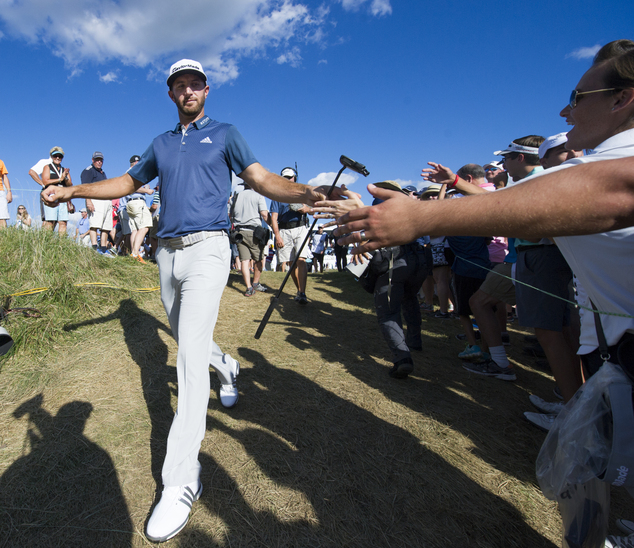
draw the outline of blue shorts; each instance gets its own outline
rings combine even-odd
[[[69,219],[68,209],[66,203],[63,203],[55,207],[49,207],[45,205],[43,208],[44,212],[44,220],[51,222],[67,222]]]

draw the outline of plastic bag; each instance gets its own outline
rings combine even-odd
[[[536,465],[537,479],[546,498],[558,501],[564,529],[563,548],[602,548],[607,531],[609,508],[609,484],[600,480],[607,468],[612,448],[612,412],[609,399],[610,385],[629,384],[628,378],[617,364],[605,363],[577,392],[557,417],[539,453]]]
[[[578,391],[558,415],[541,448],[536,465],[537,478],[544,495],[551,500],[556,500],[559,494],[566,490],[568,485],[580,484],[602,475],[606,468],[610,455],[612,440],[612,428],[611,411],[607,395],[609,384],[630,382],[619,366],[606,362]]]
[[[560,512],[563,524],[563,532],[562,548],[603,548],[608,529],[609,504],[610,500],[610,485],[595,478],[584,483],[571,485],[557,497]]]

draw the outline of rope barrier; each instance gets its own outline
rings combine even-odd
[[[89,282],[85,283],[72,284],[75,287],[97,287],[138,292],[153,292],[159,290],[160,286],[145,288],[128,288],[116,286],[100,282]],[[7,295],[5,297],[17,297],[38,294],[50,290],[47,286],[40,288],[34,288]]]
[[[488,268],[456,255],[456,258],[464,261],[479,268],[480,268],[512,281],[515,284],[520,284],[524,286],[557,299],[561,300],[578,308],[602,315],[621,317],[630,319],[634,319],[634,316],[628,314],[624,314],[604,311],[594,310],[593,308],[584,306],[570,300],[551,293],[521,281],[517,280]]]

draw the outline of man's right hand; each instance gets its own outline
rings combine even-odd
[[[89,212],[89,213],[93,213],[95,210],[92,200],[88,199],[86,199],[86,207]]]
[[[66,202],[70,200],[72,196],[71,191],[71,187],[59,187],[55,185],[52,185],[48,187],[41,191],[41,198],[43,203],[47,206],[51,207],[55,207],[62,202]]]
[[[278,249],[280,249],[284,247],[284,243],[282,239],[281,238],[276,236],[275,240],[275,244]]]

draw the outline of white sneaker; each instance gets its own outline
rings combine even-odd
[[[524,415],[526,419],[534,425],[543,430],[547,432],[550,430],[557,416],[553,414],[548,414],[529,412],[525,412]]]
[[[634,535],[624,536],[608,535],[605,541],[605,548],[634,548]]]
[[[530,395],[529,400],[538,410],[544,413],[558,415],[560,411],[564,408],[564,402],[548,402],[536,395]]]
[[[173,487],[165,487],[162,493],[161,498],[154,510],[148,522],[146,530],[146,535],[148,539],[154,542],[163,542],[173,537],[181,531],[187,523],[193,502],[200,498],[202,491],[202,485],[199,480],[183,486]]]
[[[230,374],[232,381],[230,384],[221,384],[219,392],[220,403],[226,408],[232,408],[237,404],[239,397],[237,386],[237,375],[238,377],[240,367],[239,362],[227,354],[223,356],[223,360],[232,360],[233,364]]]

